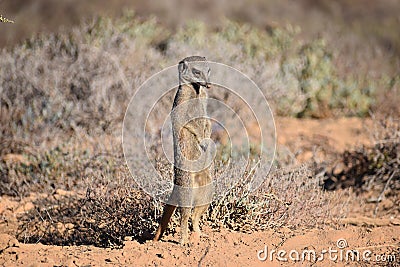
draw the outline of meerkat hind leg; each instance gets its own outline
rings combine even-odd
[[[167,204],[164,208],[164,211],[162,217],[160,221],[159,226],[153,239],[153,241],[159,241],[161,238],[165,230],[167,229],[170,219],[174,212],[176,207],[172,205]]]
[[[192,217],[193,231],[197,233],[201,236],[207,236],[201,232],[199,225],[202,215],[204,214],[207,209],[209,205],[208,204],[206,205],[198,206],[194,207],[193,213]]]
[[[212,183],[211,177],[208,170],[205,170],[197,175],[195,180],[196,182],[197,189],[195,193],[194,202],[195,207],[193,209],[192,219],[193,231],[200,236],[207,236],[201,233],[200,226],[199,226],[202,215],[206,212],[212,199],[212,186],[211,181]]]
[[[181,245],[188,245],[189,243],[189,221],[191,210],[191,208],[186,207],[182,207],[181,210]]]

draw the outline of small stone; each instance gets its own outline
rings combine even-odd
[[[65,232],[66,228],[64,224],[60,222],[57,222],[56,227],[59,232],[59,233],[63,234]]]
[[[394,205],[394,204],[391,200],[387,199],[384,199],[381,203],[381,204],[383,208],[383,209],[387,210],[391,209]]]
[[[86,222],[91,224],[95,224],[96,222],[96,220],[94,219],[86,219]]]
[[[23,205],[19,207],[14,211],[17,213],[23,213],[35,208],[34,204],[32,202],[28,202]]]
[[[333,175],[337,176],[343,173],[345,169],[346,166],[345,165],[343,162],[338,162],[340,163],[336,164],[332,171]]]
[[[68,224],[65,224],[65,228],[69,230],[73,229],[74,228],[74,224],[70,223],[66,223]]]
[[[132,237],[130,236],[125,236],[124,239],[126,241],[132,241]]]
[[[400,220],[398,219],[391,219],[390,221],[392,225],[400,225]]]

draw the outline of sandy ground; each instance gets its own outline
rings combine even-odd
[[[30,197],[19,201],[3,195],[0,199],[0,264],[4,266],[172,266],[293,266],[341,266],[400,266],[400,218],[371,218],[361,212],[352,214],[338,223],[327,223],[324,227],[313,229],[298,229],[294,231],[285,227],[275,230],[255,232],[251,234],[232,232],[226,230],[216,231],[206,228],[202,230],[207,236],[201,237],[191,236],[191,247],[182,247],[177,243],[179,236],[165,236],[162,242],[149,241],[143,244],[127,239],[123,249],[106,249],[89,246],[48,246],[40,244],[25,244],[16,240],[13,236],[16,230],[16,214],[34,208]],[[364,130],[372,125],[370,121],[351,118],[346,118],[323,120],[300,120],[285,118],[277,118],[278,145],[294,150],[294,157],[301,163],[318,151],[322,153],[337,153],[361,144],[370,144],[370,135]],[[306,260],[301,260],[304,253]]]
[[[156,266],[272,266],[288,265],[309,266],[314,262],[316,266],[341,266],[347,263],[353,266],[365,263],[363,255],[368,249],[372,254],[367,254],[365,259],[373,266],[384,258],[392,256],[387,252],[400,244],[400,226],[388,225],[378,227],[368,227],[346,226],[339,230],[331,229],[317,229],[294,232],[284,227],[278,231],[266,231],[247,234],[225,231],[215,232],[205,229],[208,237],[194,240],[190,248],[183,248],[178,244],[176,237],[168,236],[161,242],[148,242],[142,245],[135,241],[126,241],[123,249],[114,250],[98,248],[91,246],[76,246],[70,247],[48,246],[40,244],[21,244],[14,240],[11,236],[1,235],[1,264],[8,266],[16,265],[21,266]],[[295,261],[296,257],[300,259],[305,250],[315,250],[315,258],[306,257],[305,261]],[[346,263],[346,253],[351,250],[357,250],[360,254],[360,260],[350,258]],[[281,256],[279,261],[277,252],[271,254],[272,250],[284,250],[287,254]],[[342,249],[338,249],[338,242],[347,242],[348,246]],[[321,257],[323,249],[329,251],[330,247],[332,252]]]
[[[363,145],[372,145],[372,135],[373,125],[372,121],[368,119],[350,118],[344,118],[317,120],[307,119],[279,118],[276,119],[277,143],[278,150],[283,150],[288,149],[297,163],[302,163],[314,157],[320,160],[325,160],[337,153],[341,153],[352,148]]]
[[[338,152],[342,152],[346,149],[350,149],[356,146],[363,145],[367,145],[371,144],[371,134],[369,131],[371,130],[372,122],[370,119],[348,118],[326,119],[322,120],[304,119],[282,118],[278,117],[276,120],[278,143],[284,145],[290,145],[298,142],[301,140],[314,141],[313,145],[317,146],[322,144],[317,140],[324,140],[324,142]]]

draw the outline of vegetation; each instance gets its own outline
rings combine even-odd
[[[400,126],[399,121],[392,118],[388,118],[376,122],[374,133],[375,145],[372,147],[361,147],[353,151],[346,151],[342,156],[342,158],[327,175],[324,184],[325,188],[331,190],[340,188],[353,187],[359,192],[366,191],[378,191],[382,192],[380,198],[385,195],[389,196],[396,193],[400,188],[400,175],[399,171],[400,167]]]
[[[190,54],[206,55],[208,59],[235,67],[247,74],[257,83],[270,102],[276,114],[301,117],[364,116],[381,105],[378,93],[395,96],[399,86],[399,77],[387,76],[377,80],[370,77],[359,78],[355,73],[341,74],[334,55],[323,39],[300,40],[300,28],[291,26],[263,29],[227,20],[218,28],[211,28],[198,21],[191,21],[174,33],[167,30],[154,19],[144,20],[136,18],[131,12],[116,20],[100,17],[67,32],[33,37],[22,44],[0,52],[0,179],[0,193],[18,197],[26,196],[33,192],[46,196],[35,201],[35,209],[21,215],[18,239],[28,242],[42,242],[62,245],[77,244],[90,244],[109,247],[121,246],[125,236],[131,236],[139,241],[144,241],[154,229],[162,207],[139,189],[131,177],[124,163],[120,136],[123,118],[129,99],[142,82],[152,74]],[[326,220],[343,216],[342,210],[331,211],[326,203],[338,200],[340,196],[334,192],[326,192],[321,189],[322,177],[314,175],[312,166],[286,166],[286,169],[275,169],[257,194],[251,194],[243,181],[235,186],[222,198],[210,207],[206,223],[214,227],[226,227],[233,230],[248,231],[283,225],[308,227],[324,224]],[[372,160],[370,167],[378,169],[390,158]],[[299,210],[308,216],[299,216]],[[260,173],[267,176],[268,171]]]

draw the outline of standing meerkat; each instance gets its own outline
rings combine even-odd
[[[189,244],[189,232],[188,225],[189,217],[191,217],[194,232],[201,234],[199,223],[202,215],[208,207],[212,197],[212,179],[210,174],[211,164],[212,160],[210,156],[211,150],[210,142],[211,128],[211,122],[206,113],[207,99],[208,96],[205,88],[210,88],[209,78],[210,74],[210,70],[206,57],[194,56],[186,58],[179,62],[178,68],[179,76],[179,86],[173,104],[171,115],[173,137],[174,155],[174,187],[168,202],[165,207],[158,229],[153,240],[158,241],[166,229],[171,218],[177,206],[181,206],[181,245]],[[192,207],[193,211],[191,215]]]

